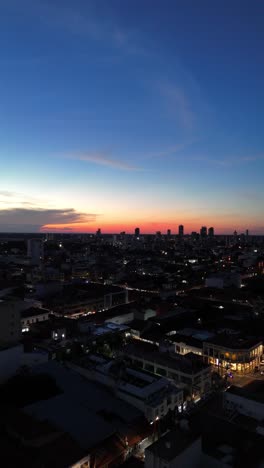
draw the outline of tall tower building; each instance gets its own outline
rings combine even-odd
[[[171,231],[169,228],[167,231],[167,237],[170,238],[171,236]]]
[[[179,237],[183,237],[184,235],[184,226],[183,225],[179,225],[178,230]]]
[[[206,226],[202,226],[200,230],[200,234],[201,238],[206,238],[207,236],[207,228]]]
[[[208,236],[211,238],[215,237],[214,236],[214,227],[210,227],[208,230]]]
[[[135,228],[135,237],[139,237],[140,235],[140,228],[136,227],[138,228]]]

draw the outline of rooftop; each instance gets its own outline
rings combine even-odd
[[[231,386],[226,392],[227,393],[233,394],[244,398],[247,399],[256,401],[260,403],[264,403],[264,381],[257,380],[244,387]]]
[[[184,373],[192,375],[206,369],[210,367],[210,366],[204,363],[196,356],[190,353],[184,356],[174,353],[164,353],[160,352],[158,347],[154,345],[145,342],[134,340],[134,342],[127,345],[123,348],[124,354],[146,360],[169,368]]]
[[[42,308],[32,307],[29,308],[21,312],[21,318],[35,317],[36,316],[47,314],[47,315],[50,314],[50,310]]]
[[[62,365],[54,361],[48,361],[50,362],[34,367],[34,373],[46,373],[50,375],[55,379],[57,384],[64,393],[48,400],[40,401],[26,407],[25,411],[41,420],[48,420],[66,432],[68,432],[72,437],[82,447],[86,449],[93,446],[113,434],[118,432],[122,435],[132,438],[139,434],[138,423],[143,424],[144,420],[141,412],[129,404],[115,397],[113,393],[102,385],[89,381],[77,373]]]
[[[262,344],[262,340],[256,337],[246,337],[238,336],[234,337],[234,335],[223,333],[224,334],[219,334],[214,337],[209,339],[208,342],[216,345],[221,346],[232,349],[250,349],[258,345]]]
[[[168,462],[173,460],[179,455],[187,448],[197,439],[197,435],[192,434],[191,432],[178,429],[176,429],[169,432],[147,448],[146,451],[150,451],[157,456]]]

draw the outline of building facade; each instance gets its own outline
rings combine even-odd
[[[222,375],[226,374],[227,371],[235,372],[241,374],[252,372],[260,365],[263,352],[263,345],[261,341],[255,340],[237,340],[231,337],[223,337],[219,336],[211,342],[203,342],[203,353],[205,361],[206,362],[214,366],[218,372]]]

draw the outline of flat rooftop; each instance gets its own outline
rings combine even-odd
[[[236,395],[244,398],[247,399],[256,401],[260,403],[264,403],[264,381],[256,380],[254,381],[248,385],[243,387],[232,386],[225,392],[227,393]]]
[[[221,346],[232,349],[241,349],[243,350],[250,349],[260,344],[262,344],[262,340],[260,338],[254,337],[240,337],[223,333],[223,334],[216,335],[216,336],[207,340],[207,343],[211,343],[216,345]]]
[[[167,337],[168,340],[177,343],[184,343],[187,345],[202,349],[203,347],[203,341],[200,340],[191,336],[182,335],[178,333],[175,334]]]
[[[148,361],[177,371],[191,375],[198,373],[206,369],[210,369],[210,366],[206,364],[199,359],[199,357],[191,353],[184,356],[174,353],[164,353],[160,352],[158,347],[154,345],[137,340],[134,340],[134,342],[127,345],[123,348],[124,354]]]
[[[70,369],[54,361],[50,361],[33,368],[33,373],[45,373],[53,377],[63,393],[47,400],[43,400],[35,403],[24,408],[25,413],[33,415],[41,421],[48,420],[72,436],[72,437],[82,448],[87,449],[102,441],[107,437],[117,432],[129,439],[140,433],[140,429],[145,421],[141,413],[138,409],[122,400],[118,399],[112,392],[102,385],[92,382]]]
[[[47,315],[51,314],[50,313],[50,310],[42,308],[32,307],[29,308],[21,312],[21,318],[25,318],[37,316],[46,314]]]

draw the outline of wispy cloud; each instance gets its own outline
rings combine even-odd
[[[195,140],[191,140],[185,142],[176,144],[163,149],[157,152],[149,153],[145,154],[144,157],[149,158],[162,158],[168,156],[172,156],[178,153],[182,150],[186,148],[188,146],[194,143]]]
[[[60,209],[48,209],[39,207],[37,208],[22,208],[9,208],[0,210],[0,231],[6,232],[14,229],[17,233],[20,230],[39,231],[47,225],[52,226],[52,225],[56,226],[61,225],[63,229],[68,227],[63,225],[84,224],[95,221],[99,215],[92,213],[87,213],[79,212],[72,208]],[[70,225],[68,229],[72,229]]]
[[[239,157],[234,156],[226,157],[228,156],[217,158],[206,156],[199,155],[197,156],[191,156],[192,161],[201,161],[220,168],[229,168],[234,166],[238,166],[242,165],[259,161],[264,159],[264,155],[237,156]]]
[[[8,198],[16,196],[19,196],[20,194],[16,192],[5,190],[0,190],[0,196],[6,197]]]
[[[94,10],[92,4],[88,2],[83,2],[81,6],[74,5],[74,2],[69,6],[62,2],[49,2],[42,0],[23,0],[23,9],[25,2],[30,6],[31,13],[47,26],[56,30],[65,32],[81,38],[94,40],[99,42],[103,42],[129,54],[141,54],[146,52],[138,42],[136,32],[127,28],[124,30],[119,24],[117,18],[111,14],[111,8],[106,4],[100,14]]]
[[[171,84],[173,83],[159,81],[156,86],[161,96],[165,99],[166,105],[169,110],[172,114],[177,116],[182,126],[187,129],[192,129],[194,125],[195,121],[195,114],[192,108],[190,100],[184,88],[176,84]]]
[[[99,165],[105,166],[121,170],[130,171],[138,171],[141,169],[139,168],[121,160],[118,160],[109,158],[107,154],[98,152],[99,153],[89,153],[79,154],[65,155],[64,157],[68,159],[76,160],[81,161],[88,163],[93,163]]]

